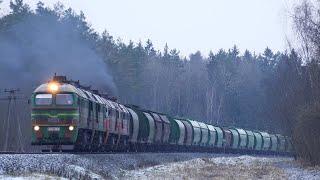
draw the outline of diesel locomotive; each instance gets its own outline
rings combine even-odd
[[[39,146],[43,149],[56,151],[65,150],[88,152],[127,151],[191,151],[224,152],[262,153],[283,154],[290,154],[293,150],[292,144],[290,138],[279,134],[272,134],[265,132],[244,129],[232,127],[221,127],[200,122],[187,118],[173,117],[165,114],[144,109],[134,105],[123,105],[108,97],[86,87],[81,86],[79,82],[67,80],[66,76],[54,76],[50,81],[41,85],[34,90],[31,100],[32,108],[31,114],[32,124],[32,145]]]

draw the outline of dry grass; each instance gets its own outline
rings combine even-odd
[[[244,180],[251,179],[286,179],[285,173],[280,169],[270,165],[252,165],[246,166],[241,164],[237,165],[218,165],[209,161],[208,161],[202,166],[201,166],[195,171],[193,166],[189,166],[182,168],[178,168],[176,174],[183,174],[182,179],[215,179],[219,180],[224,179],[228,180],[235,179],[239,180],[244,179]]]
[[[213,161],[209,158],[203,158],[201,159],[196,159],[189,161],[158,166],[149,168],[123,176],[123,179],[183,179],[214,179],[219,180],[223,179],[228,180],[242,180],[253,179],[251,180],[260,179],[287,179],[287,174],[282,169],[275,167],[272,163],[258,162],[250,164],[245,164],[241,162],[234,164],[236,165],[228,164],[218,164]]]

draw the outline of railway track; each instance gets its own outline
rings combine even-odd
[[[137,152],[72,152],[68,151],[52,152],[22,152],[6,151],[0,151],[0,154],[13,154],[11,155],[18,154],[132,154]]]
[[[189,151],[181,151],[183,152],[173,151],[156,151],[158,152],[154,151],[135,152],[129,151],[131,152],[78,152],[70,151],[50,152],[23,152],[5,151],[0,151],[0,155],[29,155],[27,154],[33,155],[31,154],[38,155],[63,155],[67,154],[74,155],[104,155],[102,154],[109,155],[115,154],[113,155],[120,154],[136,154],[155,153],[165,153],[169,154],[174,153],[194,153]],[[240,153],[240,154],[246,154],[250,155],[259,156],[270,156],[268,155],[275,156],[290,157],[294,157],[294,155],[285,153],[286,154],[274,154],[266,153],[268,154],[254,153]],[[237,154],[239,153],[225,152],[198,152],[196,153],[213,154],[224,154],[228,155]]]

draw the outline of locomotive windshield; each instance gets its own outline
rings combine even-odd
[[[72,105],[73,103],[73,95],[71,94],[57,94],[56,97],[56,104],[59,105]]]
[[[38,105],[51,105],[52,103],[52,94],[37,94],[35,98],[35,104]]]

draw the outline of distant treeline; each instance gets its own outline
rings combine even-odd
[[[305,43],[302,49],[297,51],[293,49],[283,52],[274,52],[267,47],[262,54],[246,51],[241,54],[236,46],[226,50],[222,49],[217,52],[212,52],[208,55],[203,55],[199,52],[192,53],[187,57],[182,57],[177,49],[171,49],[167,45],[160,51],[155,49],[151,41],[135,43],[131,41],[126,43],[114,38],[106,31],[101,34],[97,33],[87,22],[83,13],[77,14],[71,9],[65,9],[61,4],[57,4],[52,10],[40,2],[34,11],[20,0],[10,3],[11,12],[0,19],[0,71],[1,89],[12,84],[8,79],[12,74],[12,69],[16,70],[14,85],[20,84],[26,95],[30,95],[34,87],[55,72],[69,75],[89,83],[94,81],[93,85],[103,91],[105,86],[114,95],[118,96],[120,102],[127,104],[135,104],[145,108],[169,114],[173,116],[187,117],[222,126],[235,126],[244,128],[265,130],[274,133],[281,133],[291,135],[299,118],[299,112],[309,106],[319,102],[320,94],[320,71],[318,59],[320,40],[313,43],[314,39],[304,34],[304,21],[298,19],[305,17],[302,8],[308,8],[304,4],[296,8],[295,23],[298,37],[302,37]],[[99,67],[92,66],[86,71],[87,65],[96,63],[101,61],[105,63],[106,78],[95,78],[94,74]],[[24,119],[24,134],[30,134],[30,119]],[[5,116],[6,109],[3,105],[0,110],[1,120]],[[72,71],[80,68],[84,61],[86,65],[83,70],[72,73]],[[94,55],[84,57],[83,50]],[[9,60],[13,58],[20,65],[12,64]],[[97,61],[88,62],[84,59],[96,58]],[[2,54],[6,55],[7,61],[3,60]],[[26,144],[30,138],[25,136]],[[56,29],[52,35],[50,29]],[[13,137],[17,132],[11,131]],[[80,65],[72,66],[75,62]],[[10,47],[5,43],[9,41]],[[0,142],[4,140],[0,136]],[[21,55],[17,56],[18,51]]]

